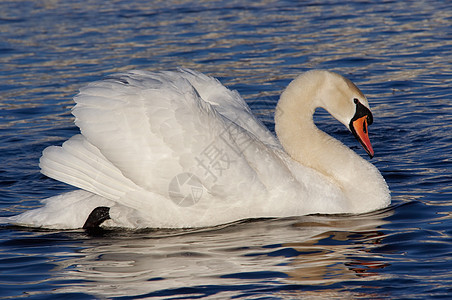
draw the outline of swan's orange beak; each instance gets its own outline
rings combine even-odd
[[[374,155],[374,152],[368,136],[368,125],[371,125],[373,121],[373,117],[371,111],[365,106],[355,97],[354,102],[356,105],[356,109],[355,114],[351,120],[349,125],[350,131],[354,134],[355,138],[359,141],[371,159]]]
[[[368,123],[367,125],[368,116],[363,116],[351,122],[351,129],[353,133],[359,142],[360,142],[364,149],[368,154],[371,159],[374,155],[374,151],[370,142],[370,140],[368,134]]]

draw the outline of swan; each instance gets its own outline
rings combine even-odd
[[[387,184],[377,168],[340,142],[317,128],[313,120],[314,109],[322,107],[351,131],[371,158],[374,154],[368,135],[368,127],[373,119],[366,96],[352,82],[339,74],[323,70],[310,70],[296,77],[282,93],[276,107],[275,116],[276,137],[253,115],[249,107],[236,91],[229,90],[216,79],[192,70],[180,69],[176,71],[149,72],[136,70],[112,75],[102,80],[88,84],[73,98],[76,104],[72,110],[77,125],[81,132],[59,146],[51,146],[45,149],[40,160],[41,173],[80,189],[42,200],[44,206],[5,219],[12,224],[47,228],[68,229],[97,227],[156,228],[176,228],[212,226],[249,218],[297,216],[311,214],[364,213],[384,208],[390,204],[391,198]]]

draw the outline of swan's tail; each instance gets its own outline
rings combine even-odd
[[[11,224],[32,227],[37,227],[53,229],[71,229],[82,228],[91,212],[97,207],[102,206],[113,206],[115,203],[99,196],[83,190],[77,190],[42,200],[44,206],[36,209],[26,211],[21,214],[13,216],[0,218],[0,224]]]

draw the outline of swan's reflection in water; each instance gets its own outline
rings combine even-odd
[[[207,296],[203,292],[216,293],[217,298],[235,294],[242,289],[244,293],[274,288],[284,284],[286,289],[282,294],[295,295],[298,286],[310,285],[311,294],[342,293],[339,288],[336,292],[333,284],[345,281],[363,281],[385,279],[382,271],[388,263],[374,249],[381,246],[384,234],[378,230],[385,222],[385,218],[392,214],[392,209],[375,213],[357,216],[308,216],[293,218],[246,221],[210,229],[188,230],[165,230],[141,232],[107,232],[83,240],[79,256],[61,261],[58,281],[62,287],[56,289],[56,293],[79,292],[101,297],[130,296],[160,296],[177,294]],[[295,287],[293,291],[287,291],[287,285]],[[312,286],[318,286],[320,290],[313,290]],[[321,287],[329,286],[328,291]]]

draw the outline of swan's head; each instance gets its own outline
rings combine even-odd
[[[321,107],[328,111],[331,115],[346,126],[360,143],[371,158],[373,157],[374,153],[368,134],[368,125],[372,124],[373,118],[368,102],[365,96],[356,85],[346,78],[336,73],[322,70],[312,70],[301,75],[290,84],[282,96],[286,100],[291,99],[299,104],[310,108],[308,110],[312,115],[316,107]]]
[[[373,124],[373,117],[369,107],[368,100],[355,84],[348,79],[336,73],[325,71],[317,71],[324,81],[323,86],[319,91],[319,95],[320,106],[327,110],[335,118],[346,126],[360,143],[371,159],[374,155],[374,152],[368,136],[368,125]]]

